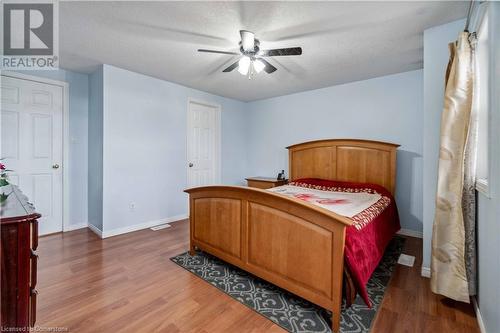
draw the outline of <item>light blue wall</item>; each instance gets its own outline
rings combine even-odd
[[[102,231],[103,224],[102,220],[103,208],[103,66],[100,66],[95,72],[90,75],[89,82],[89,108],[88,131],[88,143],[89,147],[88,156],[88,191],[89,195],[88,202],[88,223],[98,229]]]
[[[68,226],[87,223],[87,178],[88,130],[87,126],[88,122],[88,76],[83,74],[60,69],[58,70],[20,71],[20,73],[69,83],[69,133],[70,137],[69,158],[69,176],[70,180],[69,193],[69,217]]]
[[[491,49],[490,56],[491,76],[490,80],[491,88],[489,95],[490,99],[489,158],[490,162],[488,179],[490,192],[490,199],[483,194],[479,194],[478,211],[478,222],[479,293],[478,298],[480,311],[486,328],[486,332],[500,332],[500,290],[499,286],[500,276],[500,160],[500,32],[500,2],[489,2],[489,33]]]
[[[463,30],[465,24],[465,20],[458,20],[450,23],[425,30],[424,35],[424,99],[423,122],[423,228],[424,235],[423,242],[423,261],[422,266],[427,268],[430,267],[432,228],[434,218],[435,202],[435,197],[437,185],[437,174],[440,140],[440,130],[441,116],[444,104],[444,79],[449,57],[448,43],[456,40],[458,36],[459,32]]]
[[[241,184],[247,174],[246,163],[246,141],[247,135],[245,103],[213,95],[172,83],[104,64],[103,77],[104,106],[103,111],[103,231],[106,232],[135,225],[187,214],[187,196],[182,192],[187,186],[186,156],[187,102],[189,97],[208,102],[220,104],[222,108],[222,182],[226,184]],[[136,205],[133,211],[128,207],[132,201]]]
[[[288,158],[286,146],[306,141],[327,138],[357,138],[393,142],[401,145],[398,151],[398,168],[396,197],[401,218],[402,228],[418,231],[422,231],[422,146],[423,72],[419,70],[362,81],[248,103],[250,134],[248,147],[249,175],[274,176],[282,169],[288,170]]]

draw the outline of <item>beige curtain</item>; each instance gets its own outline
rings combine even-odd
[[[450,44],[450,59],[446,73],[445,96],[444,108],[441,120],[441,135],[435,217],[433,228],[431,270],[431,288],[433,292],[460,301],[469,303],[469,284],[466,266],[466,228],[464,218],[464,210],[469,211],[470,207],[464,209],[463,200],[469,196],[464,196],[465,166],[470,164],[466,160],[466,148],[470,147],[468,142],[472,111],[474,73],[473,68],[473,52],[469,39],[469,32],[463,32],[455,43]]]

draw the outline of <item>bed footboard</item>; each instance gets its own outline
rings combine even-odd
[[[209,186],[185,190],[190,196],[190,252],[198,248],[310,301],[333,312],[332,325],[333,332],[338,332],[339,328],[342,288],[345,228],[351,224],[350,220],[321,208],[302,201],[263,190],[244,187],[222,186]]]

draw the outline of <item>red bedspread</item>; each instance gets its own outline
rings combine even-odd
[[[366,284],[382,258],[386,247],[397,231],[401,230],[398,213],[395,201],[390,192],[381,186],[373,184],[332,181],[311,178],[294,180],[294,182],[327,187],[336,187],[356,189],[362,189],[369,188],[390,199],[390,204],[377,216],[369,223],[359,230],[352,226],[346,228],[345,249],[345,262],[349,270],[356,285],[357,290],[364,300],[367,305],[371,307],[371,305],[366,288]]]

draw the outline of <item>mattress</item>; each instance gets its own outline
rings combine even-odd
[[[357,290],[367,305],[371,306],[366,284],[382,258],[388,244],[400,227],[399,217],[395,201],[391,193],[382,186],[366,183],[357,183],[334,181],[311,178],[297,179],[287,185],[268,189],[273,192],[303,200],[349,218],[354,222],[346,229],[345,248],[345,263],[351,274]]]

